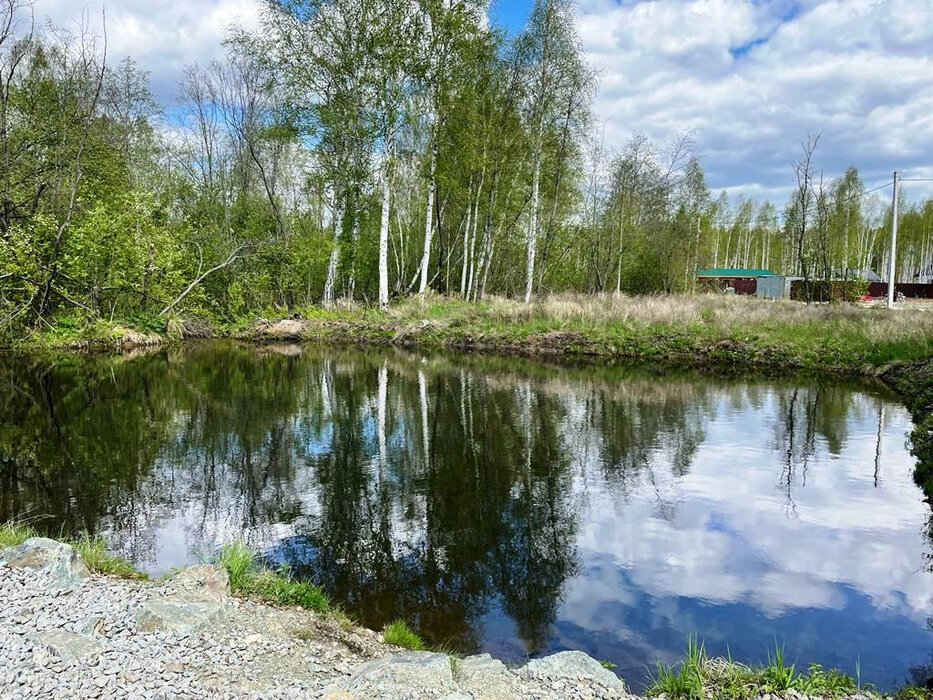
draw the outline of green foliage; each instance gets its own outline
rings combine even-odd
[[[727,658],[708,658],[702,643],[691,637],[683,660],[672,666],[665,666],[659,662],[648,692],[650,696],[664,695],[671,700],[751,700],[763,694],[781,695],[791,690],[808,695],[826,698],[843,698],[859,690],[856,680],[836,669],[825,669],[817,664],[811,664],[806,673],[797,673],[795,665],[787,663],[783,648],[777,645],[768,654],[767,664],[759,667],[749,667]],[[869,689],[861,689],[866,695],[872,695]]]
[[[275,572],[268,570],[263,570],[250,576],[245,588],[247,592],[274,604],[282,606],[295,606],[323,613],[329,612],[330,607],[329,600],[321,588],[311,583],[293,580],[288,573],[283,571]]]
[[[905,686],[897,690],[891,697],[894,700],[931,700],[933,697],[933,691],[914,686]]]
[[[399,619],[385,625],[382,631],[384,641],[389,644],[416,651],[422,651],[427,647],[421,637],[410,629],[404,621]]]
[[[33,537],[39,536],[39,534],[31,525],[24,523],[15,521],[11,521],[0,525],[0,549],[16,546]]]
[[[147,579],[146,575],[136,570],[131,563],[121,557],[110,554],[107,550],[106,540],[99,536],[93,537],[85,533],[71,543],[91,571],[105,575],[131,579]]]
[[[785,654],[783,646],[778,646],[776,643],[773,653],[769,651],[768,656],[768,662],[762,674],[762,679],[768,688],[778,692],[787,690],[795,686],[795,682],[798,678],[794,664],[787,665],[785,662]]]
[[[682,698],[686,700],[702,700],[704,696],[704,674],[708,659],[706,655],[704,645],[698,641],[696,636],[691,636],[688,640],[688,646],[683,660],[674,666],[665,666],[659,660],[649,693],[653,695],[663,694],[670,698]]]
[[[216,562],[227,571],[231,587],[234,592],[246,591],[252,578],[256,574],[253,570],[256,560],[255,555],[242,541],[236,541],[222,547],[218,555]]]
[[[295,606],[327,614],[332,611],[329,600],[321,588],[311,583],[294,580],[286,569],[274,571],[262,567],[254,553],[242,542],[237,541],[224,546],[217,557],[217,563],[227,571],[233,592],[241,595],[252,596],[273,604],[283,606]]]

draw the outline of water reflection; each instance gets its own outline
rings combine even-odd
[[[0,520],[28,514],[49,530],[102,532],[138,565],[155,572],[210,557],[221,542],[243,536],[298,574],[315,580],[370,626],[399,616],[413,621],[433,639],[512,658],[563,648],[579,648],[614,662],[635,686],[657,657],[672,661],[689,633],[701,631],[711,651],[755,662],[777,636],[795,657],[851,669],[860,657],[863,679],[889,685],[929,660],[931,601],[927,508],[910,479],[911,461],[903,445],[909,418],[896,401],[879,389],[830,381],[722,379],[683,372],[659,374],[617,367],[557,368],[515,359],[423,357],[400,352],[280,348],[253,349],[212,344],[132,358],[0,358]]]

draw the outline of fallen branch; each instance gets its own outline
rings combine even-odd
[[[160,311],[159,315],[163,316],[173,309],[179,303],[202,281],[212,273],[229,266],[239,258],[240,254],[248,245],[242,245],[232,252],[225,262],[219,264],[198,275],[185,289],[177,298]]]

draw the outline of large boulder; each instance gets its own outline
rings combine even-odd
[[[195,634],[222,623],[228,617],[230,589],[228,575],[224,569],[208,565],[188,567],[175,575],[164,587],[165,595],[153,598],[143,603],[137,615],[137,628],[143,632],[171,631],[184,635]]]
[[[360,700],[367,699],[402,700],[440,695],[445,691],[449,693],[458,690],[454,684],[450,657],[444,654],[428,652],[405,652],[360,665],[351,676],[326,689],[324,697]]]
[[[148,633],[162,631],[174,632],[183,635],[192,635],[218,625],[227,618],[228,610],[224,603],[213,601],[189,601],[167,598],[154,598],[143,603],[137,615],[137,630]]]
[[[455,668],[455,677],[460,689],[469,693],[478,700],[510,700],[517,697],[515,677],[500,660],[494,659],[488,654],[469,656],[457,662]]]
[[[29,539],[17,546],[0,551],[0,560],[13,568],[32,569],[45,573],[49,579],[45,587],[51,592],[74,592],[83,586],[90,573],[86,565],[76,551],[70,545],[45,538],[38,537]]]
[[[563,679],[597,683],[607,689],[623,693],[626,687],[618,676],[599,662],[583,652],[579,651],[564,651],[546,657],[530,660],[520,671],[532,679]]]

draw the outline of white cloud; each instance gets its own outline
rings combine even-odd
[[[126,56],[132,56],[142,68],[151,72],[153,89],[160,100],[169,107],[177,94],[177,84],[185,66],[195,62],[203,63],[224,54],[222,43],[229,28],[235,25],[256,26],[260,3],[256,0],[117,0],[107,3],[99,2],[77,3],[72,0],[39,0],[35,7],[37,18],[49,18],[55,25],[76,29],[83,15],[87,16],[90,27],[99,32],[101,25],[101,13],[105,8],[109,57],[115,62]]]
[[[791,181],[790,167],[808,133],[824,131],[817,162],[831,177],[853,164],[859,167],[867,184],[884,183],[896,167],[916,176],[928,164],[933,145],[933,62],[928,49],[933,43],[933,5],[927,0],[814,0],[810,2],[756,2],[752,0],[659,0],[619,3],[614,0],[581,0],[578,8],[581,36],[588,56],[602,75],[596,113],[606,124],[607,142],[620,149],[636,130],[663,142],[682,130],[693,130],[712,185],[756,196],[783,196]],[[915,186],[915,194],[932,191]]]

